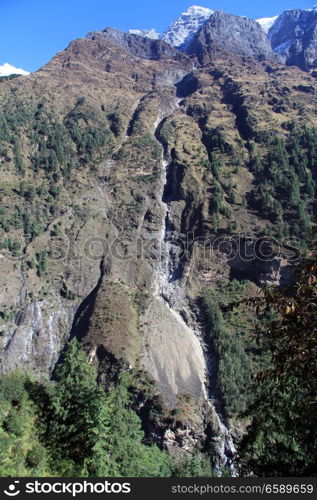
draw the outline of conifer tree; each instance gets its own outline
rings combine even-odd
[[[144,445],[142,441],[144,434],[141,428],[141,420],[131,408],[131,396],[128,390],[130,381],[130,377],[128,373],[123,373],[116,388],[110,390],[107,399],[109,411],[110,430],[110,467],[109,472],[111,476],[154,477],[162,477],[171,475],[171,461],[166,453],[161,451],[156,445],[150,446]]]
[[[56,464],[60,460],[71,468],[74,463],[74,470],[82,474],[88,468],[89,474],[93,474],[100,469],[100,463],[94,459],[100,460],[102,454],[102,474],[105,475],[108,449],[107,445],[109,436],[107,432],[109,419],[105,393],[97,384],[95,370],[89,363],[85,354],[77,340],[73,339],[70,343],[63,363],[59,368],[57,374],[58,382],[52,396],[51,407],[51,417],[48,426],[48,439]],[[98,449],[98,454],[94,457],[94,451]]]
[[[316,298],[317,266],[316,257],[302,267],[297,283],[287,289],[266,292],[264,299],[250,300],[255,304],[260,315],[265,314],[269,311],[274,311],[274,315],[265,327],[258,333],[269,349],[270,358],[266,368],[257,375],[254,386],[255,398],[247,413],[252,421],[240,446],[240,467],[243,474],[255,474],[259,476],[307,476],[316,475],[317,451],[317,373],[316,356],[317,352],[316,331]]]

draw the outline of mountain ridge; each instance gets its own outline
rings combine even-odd
[[[300,67],[304,70],[314,69],[317,65],[317,9],[303,10],[298,9],[296,10],[288,10],[279,16],[268,32],[268,36],[271,42],[273,50],[280,54],[285,64],[292,65],[296,65]]]
[[[261,27],[263,31],[267,34],[273,50],[281,62],[290,65],[298,65],[301,69],[308,70],[314,69],[317,65],[317,40],[314,34],[316,23],[313,19],[317,10],[315,5],[312,9],[290,9],[277,16],[257,19],[256,21]],[[208,8],[194,5],[181,14],[170,26],[164,33],[160,35],[154,30],[129,30],[138,35],[156,39],[160,39],[168,43],[186,53],[188,47],[199,31],[208,21],[211,16],[218,15],[219,11],[214,11]],[[218,33],[221,36],[219,42],[225,44],[226,33]],[[296,17],[302,18],[296,22]],[[244,19],[244,16],[235,16]]]
[[[187,54],[197,56],[201,65],[211,61],[214,53],[227,53],[253,57],[265,60],[274,60],[275,57],[268,40],[260,25],[255,21],[239,16],[234,16],[221,11],[216,11],[202,26],[193,37],[186,49]]]
[[[239,417],[253,400],[252,380],[256,366],[261,368],[263,349],[254,340],[254,315],[244,305],[244,299],[257,296],[259,287],[285,286],[293,282],[294,255],[303,253],[312,227],[316,226],[317,124],[317,81],[312,74],[278,62],[258,22],[217,11],[201,26],[183,53],[166,42],[109,28],[89,33],[86,38],[74,40],[38,71],[28,77],[0,82],[0,168],[2,177],[0,223],[1,248],[0,371],[5,374],[19,367],[35,374],[36,378],[51,378],[62,359],[66,342],[75,337],[80,341],[91,364],[96,368],[100,385],[106,390],[116,384],[122,373],[127,373],[133,406],[141,417],[147,443],[155,443],[180,460],[199,454],[207,457],[218,474],[225,469],[234,476],[233,456],[247,424]],[[270,255],[260,253],[257,243]]]
[[[177,48],[182,47],[184,48],[189,43],[191,39],[198,30],[209,18],[214,12],[210,9],[193,5],[195,6],[190,7],[177,18],[161,36],[161,39],[169,43]]]

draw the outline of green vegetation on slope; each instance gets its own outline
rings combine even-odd
[[[171,474],[171,461],[167,454],[161,451],[155,446],[142,445],[143,434],[140,420],[131,408],[131,398],[128,390],[129,384],[129,374],[122,374],[118,385],[107,394],[98,386],[94,369],[89,364],[77,341],[73,340],[70,344],[63,364],[58,371],[58,383],[45,385],[31,380],[27,375],[17,372],[2,377],[0,386],[1,408],[1,459],[0,472],[1,476],[32,475],[91,476],[167,476]]]
[[[287,237],[308,238],[314,219],[316,188],[315,182],[317,163],[317,130],[313,128],[298,129],[293,122],[284,125],[289,131],[289,137],[285,140],[272,133],[262,133],[260,139],[265,148],[265,154],[258,155],[255,143],[250,143],[251,159],[250,167],[255,177],[255,186],[251,195],[251,203],[255,206],[268,218],[274,223],[274,228],[270,228],[269,233],[280,238]]]
[[[317,264],[315,260],[302,268],[298,281],[292,288],[266,292],[264,300],[255,300],[262,315],[273,309],[277,317],[258,332],[258,336],[265,338],[270,353],[271,363],[267,368],[258,373],[253,387],[256,397],[248,409],[247,414],[251,421],[240,447],[239,462],[242,473],[268,477],[281,476],[307,476],[316,475],[317,451],[317,369],[316,361],[317,349],[316,329],[317,319],[316,314]]]
[[[0,380],[0,476],[60,476],[65,477],[76,476],[99,477],[103,476],[116,477],[152,477],[210,475],[210,466],[196,457],[176,464],[166,452],[162,451],[155,445],[150,446],[143,444],[144,434],[141,428],[141,420],[132,408],[132,394],[128,391],[132,381],[130,373],[122,373],[116,386],[106,393],[97,383],[95,370],[89,363],[77,340],[73,340],[69,345],[64,361],[58,370],[56,383],[38,383],[27,375],[18,371],[2,376]]]
[[[7,210],[3,208],[0,214],[0,227],[6,233],[22,234],[26,244],[32,241],[47,229],[48,224],[63,211],[70,202],[67,198],[67,190],[70,180],[74,181],[83,165],[90,164],[99,157],[101,152],[112,148],[110,125],[106,114],[92,110],[86,103],[84,98],[78,100],[70,111],[63,117],[52,111],[49,105],[42,102],[26,104],[14,95],[2,103],[0,114],[0,166],[2,181],[0,193],[1,199],[4,203],[8,196],[15,197],[16,203]],[[21,243],[13,241],[5,247],[14,252],[14,245],[22,251]]]
[[[221,288],[216,292],[206,289],[201,297],[201,305],[205,316],[208,339],[217,357],[218,362],[217,373],[218,388],[222,397],[225,410],[228,417],[234,417],[245,410],[247,402],[251,399],[251,378],[253,367],[252,359],[254,352],[254,346],[247,341],[248,335],[252,326],[252,321],[250,317],[242,317],[241,312],[237,315],[235,311],[229,311],[224,314],[221,307],[226,305],[230,302],[240,300],[247,286],[247,282],[239,282],[234,280],[226,286]]]
[[[21,372],[17,371],[9,375],[5,375],[0,378],[0,474],[2,477],[11,476],[46,476],[50,474],[49,458],[48,451],[41,442],[41,435],[42,429],[38,417],[38,409],[30,397],[29,390],[31,382],[28,376]]]

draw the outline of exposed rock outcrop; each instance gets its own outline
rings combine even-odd
[[[284,63],[291,66],[298,66],[306,71],[317,67],[317,9],[305,10],[295,9],[297,10],[288,10],[281,14],[270,29],[268,35],[272,45],[273,50],[280,55]]]
[[[186,57],[180,53],[170,45],[163,41],[135,34],[126,33],[112,28],[107,28],[102,31],[93,32],[88,34],[86,38],[93,40],[98,40],[101,38],[125,50],[135,56],[144,59],[156,61],[161,60],[172,59],[176,61],[182,61],[188,64],[191,62],[186,61]]]
[[[236,16],[220,11],[216,11],[203,25],[186,48],[186,53],[197,57],[199,63],[204,64],[210,63],[215,56],[226,53],[255,58],[259,60],[274,60],[275,58],[266,35],[257,22],[247,18]]]
[[[213,13],[213,11],[205,7],[193,6],[186,10],[188,11],[182,13],[161,36],[161,39],[175,47],[184,50],[198,30],[209,18]]]

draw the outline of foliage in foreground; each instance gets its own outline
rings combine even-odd
[[[77,341],[70,342],[64,364],[59,368],[57,384],[42,384],[31,380],[29,376],[18,371],[2,377],[0,381],[0,476],[43,476],[47,475],[74,476],[110,476],[120,477],[159,476],[163,477],[172,475],[172,461],[168,455],[156,446],[148,446],[142,443],[144,436],[139,418],[131,408],[131,400],[129,390],[129,374],[122,374],[119,384],[106,394],[97,384],[94,369],[89,364]]]
[[[245,474],[253,473],[259,476],[307,476],[316,475],[317,451],[317,365],[316,361],[317,349],[317,260],[315,259],[302,268],[298,281],[294,286],[286,290],[266,291],[264,300],[256,300],[259,314],[264,314],[270,310],[275,312],[275,319],[259,335],[264,337],[270,351],[272,363],[270,367],[258,374],[255,385],[256,395],[255,400],[248,410],[248,415],[252,420],[247,433],[241,444],[239,457],[241,472]]]
[[[41,430],[38,426],[37,409],[30,397],[28,392],[28,388],[30,381],[28,377],[21,372],[17,371],[9,375],[4,376],[0,378],[0,476],[4,477],[11,476],[47,476],[51,472],[48,463],[48,453],[42,444],[40,438]]]

